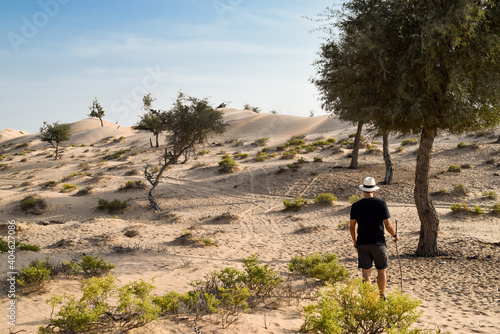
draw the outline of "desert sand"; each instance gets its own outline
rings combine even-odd
[[[98,119],[86,119],[72,123],[72,138],[65,143],[60,161],[49,157],[55,150],[32,134],[10,129],[1,131],[0,156],[5,155],[0,162],[0,234],[5,237],[7,220],[16,220],[18,241],[41,246],[41,252],[19,251],[16,255],[16,268],[29,265],[30,261],[48,256],[54,261],[70,260],[82,254],[102,256],[117,267],[111,271],[120,285],[140,279],[149,281],[154,277],[155,295],[163,295],[170,291],[185,292],[191,289],[187,282],[202,278],[208,272],[230,266],[241,268],[243,258],[255,254],[266,264],[286,275],[287,265],[293,255],[307,255],[315,251],[335,253],[354,276],[360,277],[357,267],[357,256],[347,229],[338,226],[349,219],[349,196],[362,194],[358,186],[367,175],[383,182],[385,170],[381,152],[361,149],[358,170],[349,169],[349,148],[333,149],[357,130],[354,126],[326,116],[311,117],[263,114],[225,108],[225,119],[230,125],[225,135],[210,138],[209,143],[198,148],[211,152],[174,167],[166,173],[155,194],[162,211],[156,213],[148,208],[147,189],[119,190],[128,181],[146,181],[143,174],[145,164],[156,162],[163,148],[149,148],[150,133],[142,133],[105,121],[102,128]],[[419,327],[459,333],[500,333],[500,218],[489,212],[489,208],[499,200],[482,196],[485,191],[500,192],[500,144],[495,143],[499,131],[458,137],[441,132],[435,142],[430,183],[432,198],[440,219],[439,246],[444,255],[433,258],[414,257],[418,241],[420,224],[413,198],[414,174],[417,145],[405,146],[402,152],[396,151],[403,140],[418,136],[394,136],[389,140],[395,173],[394,184],[381,187],[376,196],[387,201],[393,220],[398,220],[400,240],[398,248],[402,269],[400,274],[395,245],[390,241],[389,291],[403,286],[403,292],[422,301]],[[300,300],[289,304],[257,307],[224,331],[214,319],[206,317],[198,323],[202,333],[298,333],[304,318],[302,307],[312,300]],[[79,294],[79,279],[61,278],[52,279],[46,292],[42,294],[17,295],[16,330],[35,334],[38,326],[45,324],[51,310],[45,301],[54,293]],[[276,158],[257,163],[253,158],[263,148],[251,145],[257,138],[269,138],[270,152],[300,133],[308,143],[324,138],[337,138],[338,144],[295,156],[306,160],[296,172],[285,167],[293,161]],[[163,317],[131,333],[194,333],[193,321],[184,317]],[[332,205],[324,206],[313,204],[298,212],[284,211],[283,200],[301,196],[310,202],[319,193],[332,193],[339,199]],[[239,160],[239,171],[232,174],[217,174],[218,163],[225,152],[232,154],[236,152],[249,153],[250,158]],[[21,212],[19,201],[31,193],[44,197],[50,210],[40,215]],[[127,200],[132,206],[123,213],[111,214],[96,209],[99,198]],[[184,228],[215,241],[211,246],[187,245],[178,241]],[[59,192],[61,184],[49,189],[43,185],[50,180],[58,181],[75,172],[86,172],[64,181],[79,187],[75,192]],[[455,203],[467,203],[468,207],[481,206],[486,214],[452,213],[449,206]],[[8,333],[6,291],[0,295],[0,333]],[[7,272],[7,254],[0,253],[0,273],[3,281]],[[463,166],[461,173],[439,173],[452,164]],[[103,160],[105,156],[123,150],[130,150],[117,159]],[[455,192],[454,186],[461,183],[465,186],[466,193]],[[367,142],[383,140],[365,132]],[[90,194],[79,196],[74,194],[88,186]],[[313,162],[313,157],[321,157],[323,162]],[[461,141],[467,145],[462,148],[456,147]],[[238,138],[243,145],[236,146]]]

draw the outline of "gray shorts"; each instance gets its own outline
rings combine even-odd
[[[388,262],[387,247],[384,245],[369,244],[371,245],[357,245],[358,255],[358,268],[364,269],[368,269],[372,268],[373,262],[375,262],[375,269],[379,270],[388,268]]]

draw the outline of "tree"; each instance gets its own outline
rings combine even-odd
[[[439,130],[457,134],[496,126],[500,121],[500,63],[498,59],[500,47],[500,6],[498,1],[488,0],[477,1],[461,0],[454,1],[402,0],[383,1],[377,0],[352,0],[346,3],[341,18],[333,25],[341,31],[338,43],[329,43],[327,50],[334,56],[332,62],[350,62],[354,72],[342,67],[344,73],[334,73],[338,76],[355,72],[358,78],[363,77],[365,85],[351,77],[330,79],[331,89],[325,86],[323,95],[327,102],[333,105],[361,105],[374,125],[386,130],[404,133],[421,133],[416,164],[414,198],[421,224],[420,235],[416,253],[422,256],[435,256],[439,254],[437,243],[439,220],[429,195],[429,180],[431,153],[434,140]],[[350,80],[355,86],[349,91],[345,83]],[[334,94],[338,101],[329,97],[330,89]],[[370,83],[372,89],[364,91]],[[341,94],[334,93],[340,88]]]
[[[101,127],[103,127],[103,123],[102,119],[105,115],[105,112],[103,108],[96,97],[95,97],[94,101],[93,101],[91,106],[89,107],[90,113],[88,116],[93,118],[97,118],[99,119],[101,123]]]
[[[53,124],[49,124],[45,121],[40,129],[40,133],[38,137],[43,141],[48,142],[55,148],[55,160],[57,160],[59,156],[59,147],[60,143],[69,140],[71,136],[70,132],[71,128],[71,125],[67,123],[60,124],[59,122],[54,122]]]
[[[152,186],[149,192],[148,197],[151,206],[156,211],[160,210],[159,206],[154,198],[154,192],[159,183],[162,176],[166,169],[170,166],[179,162],[179,158],[183,155],[187,159],[195,154],[196,147],[200,142],[204,142],[210,134],[220,134],[225,131],[226,125],[223,121],[223,111],[214,109],[210,107],[207,99],[200,99],[180,93],[179,94],[172,108],[168,111],[161,112],[162,119],[166,128],[166,132],[167,144],[164,152],[159,160],[159,165],[156,173],[154,167],[148,164],[145,168],[145,177]]]
[[[152,132],[156,139],[156,147],[159,147],[159,135],[167,129],[165,122],[160,111],[151,109],[152,103],[155,99],[152,97],[151,92],[143,96],[143,108],[146,112],[141,118],[132,128],[135,130],[143,131]],[[150,141],[150,146],[153,147],[151,140]]]

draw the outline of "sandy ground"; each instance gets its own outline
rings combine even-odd
[[[18,240],[42,247],[41,253],[21,251],[16,254],[16,267],[26,266],[34,259],[44,259],[48,254],[52,261],[70,260],[82,254],[99,255],[117,266],[112,271],[120,285],[140,279],[149,280],[155,277],[155,295],[162,295],[170,291],[184,292],[190,289],[188,282],[202,278],[208,272],[230,266],[241,268],[243,258],[253,254],[286,277],[287,265],[293,255],[307,255],[315,251],[336,253],[343,264],[357,277],[357,256],[347,229],[339,228],[339,223],[349,220],[349,196],[361,194],[357,186],[369,175],[382,182],[385,171],[381,153],[361,150],[359,170],[348,170],[350,149],[336,151],[330,145],[311,153],[297,155],[307,161],[295,172],[285,166],[293,161],[276,158],[256,163],[253,158],[261,149],[250,144],[257,138],[267,137],[271,153],[294,135],[303,134],[307,142],[333,137],[341,142],[355,131],[355,127],[325,116],[309,118],[264,114],[227,109],[225,119],[231,125],[224,136],[210,139],[209,144],[201,148],[211,152],[168,170],[156,193],[162,212],[156,213],[148,209],[147,189],[120,190],[127,180],[145,181],[143,171],[146,164],[155,162],[161,150],[149,148],[149,134],[135,132],[107,121],[101,129],[99,120],[87,119],[73,123],[71,140],[64,144],[62,159],[56,161],[49,156],[54,150],[31,134],[7,129],[0,144],[0,233],[5,237],[7,220],[16,220]],[[429,329],[439,328],[452,333],[500,333],[500,287],[499,274],[500,218],[490,213],[489,208],[499,200],[482,196],[485,191],[500,192],[500,145],[494,143],[499,133],[484,134],[477,134],[458,138],[442,134],[437,138],[432,159],[431,189],[433,201],[440,218],[439,246],[444,255],[434,258],[421,258],[413,256],[418,242],[420,224],[413,200],[413,186],[416,146],[406,146],[403,152],[395,152],[406,137],[391,137],[391,152],[395,169],[395,179],[392,185],[383,187],[376,195],[387,201],[393,219],[397,219],[401,240],[398,247],[402,269],[400,274],[395,245],[390,243],[389,291],[402,286],[404,292],[422,301],[419,326]],[[202,333],[297,333],[304,319],[302,306],[312,301],[306,299],[278,305],[260,305],[224,331],[215,319],[203,318],[199,324]],[[23,330],[33,334],[50,316],[50,308],[45,301],[54,293],[78,294],[79,280],[61,277],[51,281],[47,293],[16,296],[16,331]],[[193,319],[164,317],[133,333],[194,333]],[[335,194],[339,200],[330,206],[311,204],[299,212],[284,212],[283,200],[301,196],[311,203],[315,195],[326,192]],[[217,174],[218,162],[225,153],[249,153],[251,158],[239,160],[239,171],[231,175]],[[25,213],[19,209],[19,201],[31,193],[44,197],[50,209],[41,215]],[[127,200],[132,206],[124,213],[110,214],[96,209],[99,198]],[[213,246],[184,245],[178,239],[184,229],[192,229],[196,235],[214,240]],[[467,203],[468,207],[481,206],[486,213],[481,215],[452,213],[449,206],[455,203]],[[61,184],[49,189],[43,185],[48,181],[58,181],[76,172],[86,173],[67,178],[64,182],[78,186],[78,190],[66,193],[60,192]],[[0,296],[1,313],[0,332],[7,332],[6,308],[9,302],[5,290]],[[8,271],[7,253],[0,255],[0,272],[3,279]],[[439,173],[452,164],[464,166],[461,173]],[[130,150],[117,159],[102,159],[122,150]],[[91,190],[89,195],[76,197],[75,192],[87,187]],[[459,183],[464,185],[467,193],[458,193],[454,188]],[[217,219],[229,212],[233,219]],[[313,157],[321,157],[324,162],[313,162]],[[457,148],[459,142],[463,142],[468,146]],[[373,133],[364,135],[371,142]],[[238,138],[244,145],[235,146]]]

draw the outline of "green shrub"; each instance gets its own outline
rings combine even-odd
[[[97,209],[102,210],[106,210],[110,213],[119,212],[124,212],[125,209],[129,207],[129,203],[125,200],[121,201],[117,199],[114,199],[111,203],[107,200],[103,199],[99,199]]]
[[[500,203],[498,202],[494,204],[491,208],[492,212],[497,215],[500,216]]]
[[[146,187],[146,185],[144,181],[138,180],[134,181],[130,180],[131,181],[127,181],[124,186],[121,187],[120,190],[139,189],[145,189]]]
[[[449,172],[460,173],[461,171],[461,167],[457,165],[449,165],[448,169],[446,170]]]
[[[458,212],[462,211],[466,212],[470,212],[471,210],[466,203],[454,203],[456,204],[452,204],[450,207],[453,213],[454,212]]]
[[[305,275],[309,277],[314,277],[325,283],[335,284],[348,278],[349,274],[348,270],[342,265],[338,263],[338,258],[336,254],[331,254],[327,253],[322,255],[318,252],[316,252],[306,257],[292,257],[292,260],[289,264],[289,270],[293,273],[297,273]]]
[[[275,148],[280,151],[286,150],[286,148],[287,148],[291,145],[287,143],[284,144],[280,145],[279,145]]]
[[[37,291],[44,291],[48,280],[50,278],[51,270],[48,261],[33,261],[28,268],[20,267],[21,271],[19,278],[17,279],[17,283],[27,292],[29,293]]]
[[[76,185],[68,184],[64,183],[66,184],[63,184],[62,188],[59,192],[63,193],[70,192],[76,190],[77,190],[77,186]]]
[[[110,263],[112,262],[106,262],[102,257],[100,258],[96,256],[86,255],[82,256],[79,263],[69,262],[64,263],[71,268],[73,275],[77,275],[82,274],[85,278],[92,277],[99,277],[109,273],[111,269],[116,267]]]
[[[295,137],[289,140],[287,143],[289,146],[293,146],[306,145],[306,143],[303,139],[303,138],[299,136],[300,137]]]
[[[352,204],[363,198],[362,196],[357,195],[353,195],[351,196],[350,196],[348,200],[350,204],[351,203]]]
[[[459,142],[461,143],[457,144],[457,148],[463,148],[467,147],[467,144],[463,142]]]
[[[319,157],[314,157],[313,160],[315,162],[323,162],[323,158]]]
[[[476,215],[480,215],[485,213],[484,212],[482,208],[478,206],[474,206],[473,210],[472,210]]]
[[[331,144],[330,142],[322,140],[319,140],[315,142],[311,145],[318,146],[327,146]]]
[[[177,314],[179,313],[179,309],[180,303],[183,297],[183,295],[174,291],[170,291],[167,295],[163,296],[153,297],[153,302],[160,307],[161,313],[162,314]]]
[[[269,157],[270,156],[266,153],[264,152],[260,152],[256,154],[255,161],[260,162],[262,162],[268,159]]]
[[[251,144],[254,146],[266,146],[267,142],[268,142],[269,138],[261,138],[256,140]]]
[[[292,170],[295,171],[296,171],[302,168],[302,166],[298,163],[294,163],[292,164],[287,164],[287,167]]]
[[[418,140],[414,139],[406,139],[401,142],[401,146],[416,145],[418,142]]]
[[[307,200],[305,200],[299,196],[298,195],[294,201],[286,200],[286,198],[283,202],[285,207],[285,210],[299,211],[300,210],[307,204]]]
[[[469,192],[467,190],[464,185],[465,184],[460,183],[454,186],[454,191],[460,194],[465,195]]]
[[[199,156],[203,156],[210,153],[211,152],[207,150],[204,150],[200,151],[196,154]]]
[[[282,158],[285,159],[292,159],[296,156],[297,152],[295,149],[291,149],[288,151],[286,151],[282,153]]]
[[[494,191],[486,191],[482,193],[482,196],[485,197],[492,199],[496,199],[498,198],[498,194]]]
[[[83,296],[78,300],[73,296],[68,296],[70,297],[54,295],[46,301],[52,306],[51,316],[46,327],[40,327],[38,332],[39,334],[58,333],[79,333],[91,330],[95,330],[100,327],[106,327],[105,323],[109,321],[108,312],[111,308],[107,300],[115,288],[114,277],[110,276],[103,278],[92,278],[85,280],[81,283],[81,289]],[[56,314],[57,318],[52,317],[55,307],[59,305],[63,300],[67,300]]]
[[[236,153],[233,155],[235,159],[245,159],[249,157],[249,154],[247,153]]]
[[[413,299],[408,295],[404,295],[399,291],[387,294],[387,302],[380,298],[377,286],[364,282],[359,279],[355,279],[344,284],[334,287],[330,287],[320,295],[317,302],[304,307],[305,315],[305,320],[300,332],[307,333],[326,333],[337,334],[346,333],[379,334],[385,332],[388,328],[388,333],[423,333],[423,330],[414,327],[415,322],[419,319],[420,313],[417,309],[420,303],[418,300]],[[439,329],[433,333],[440,333]]]
[[[230,158],[225,158],[218,163],[218,164],[220,167],[218,170],[219,173],[226,173],[230,174],[236,172],[238,169],[239,164],[238,164],[233,160]]]
[[[404,147],[403,146],[399,146],[394,150],[398,153],[400,153],[404,151]]]
[[[3,252],[7,252],[10,250],[14,251],[14,250],[39,252],[40,250],[40,246],[36,245],[27,244],[15,241],[15,242],[9,244],[9,242],[1,237],[0,238],[0,253]]]
[[[33,195],[29,195],[20,201],[20,209],[24,212],[26,213],[41,214],[47,211],[48,206],[45,200],[37,196]]]
[[[267,265],[259,265],[258,258],[256,254],[243,259],[243,263],[244,262],[243,266],[246,273],[243,279],[243,281],[248,289],[254,294],[258,297],[264,298],[270,296],[273,290],[280,284],[285,281],[276,272]]]
[[[337,142],[337,139],[335,138],[328,138],[326,141],[331,144],[333,144]]]
[[[330,193],[322,193],[319,195],[315,196],[314,201],[314,203],[324,203],[331,204],[335,201],[337,201],[337,197]]]

